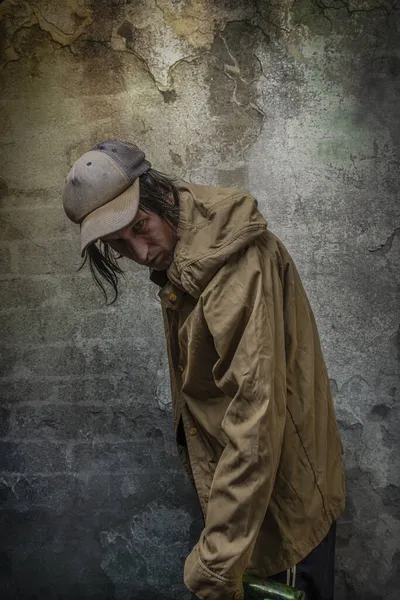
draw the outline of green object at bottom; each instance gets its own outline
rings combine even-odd
[[[245,594],[245,600],[307,600],[304,592],[283,584],[267,579],[264,580],[256,578],[252,576],[245,575],[243,578],[243,582]]]

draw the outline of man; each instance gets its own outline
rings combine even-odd
[[[334,414],[327,373],[312,312],[293,261],[280,241],[270,232],[252,197],[238,189],[222,189],[175,182],[153,170],[139,147],[113,139],[102,143],[76,161],[66,180],[63,197],[64,208],[70,219],[80,224],[82,253],[88,261],[97,283],[105,290],[102,280],[109,281],[117,297],[120,269],[116,258],[123,256],[151,269],[151,279],[159,285],[168,348],[175,427],[179,453],[196,488],[204,516],[204,528],[199,540],[185,562],[184,579],[188,589],[202,600],[243,600],[242,579],[244,572],[288,582],[307,593],[308,600],[331,600],[333,596],[335,521],[344,508],[344,484],[341,443]]]

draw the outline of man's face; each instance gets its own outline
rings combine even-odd
[[[139,209],[134,221],[124,228],[100,239],[108,244],[118,253],[140,264],[156,270],[164,270],[168,268],[173,259],[173,254],[177,239],[175,229],[154,212],[145,212]]]

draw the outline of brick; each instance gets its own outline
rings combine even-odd
[[[2,357],[2,377],[27,378],[33,376],[65,376],[72,375],[87,376],[99,374],[103,377],[118,373],[120,377],[127,377],[141,385],[150,393],[154,392],[155,377],[159,364],[160,359],[156,352],[154,345],[150,347],[147,341],[147,337],[132,337],[121,340],[87,342],[83,345],[79,339],[79,347],[72,345],[49,345],[32,348],[16,348],[4,345],[0,350]]]
[[[2,280],[0,286],[0,309],[19,308],[24,307],[29,308],[42,306],[50,303],[54,303],[58,295],[58,285],[56,280],[28,279],[15,278],[17,279]]]
[[[77,253],[76,243],[68,239],[61,239],[59,240],[42,240],[36,243],[30,241],[18,242],[15,243],[17,255],[17,272],[21,274],[26,274],[30,275],[37,274],[62,274],[69,273],[73,276],[80,264],[79,251]]]
[[[12,438],[31,439],[45,438],[66,440],[83,439],[92,439],[102,437],[118,440],[123,439],[135,439],[137,443],[156,443],[157,447],[164,446],[164,437],[162,429],[164,422],[155,411],[147,411],[142,415],[134,405],[127,406],[119,405],[114,407],[104,406],[83,406],[68,404],[64,405],[56,404],[57,405],[29,406],[17,406],[13,407],[9,434]]]
[[[152,447],[148,442],[140,445],[137,440],[129,442],[115,443],[94,442],[92,443],[77,443],[74,447],[72,453],[72,470],[85,472],[90,471],[98,473],[132,473],[147,472],[147,470],[153,470],[155,463],[167,469],[167,460],[162,464],[162,453],[158,454],[156,446]]]
[[[22,511],[39,509],[44,507],[58,514],[72,509],[77,510],[81,507],[87,510],[100,511],[121,511],[121,508],[126,509],[138,510],[161,496],[170,503],[176,495],[176,489],[181,489],[180,498],[190,499],[186,488],[187,483],[182,469],[180,474],[173,470],[174,465],[161,473],[155,470],[147,470],[146,472],[128,473],[117,475],[113,473],[75,474],[64,473],[60,475],[25,475],[7,474],[2,476],[0,480],[0,499],[3,511],[8,510]]]
[[[138,509],[139,506],[160,494],[160,489],[158,479],[161,474],[153,470],[149,470],[124,473],[120,474],[110,473],[95,473],[89,476],[85,480],[85,486],[81,492],[81,502],[93,510],[105,510],[112,511],[117,509],[119,511],[125,508]]]
[[[64,447],[49,441],[44,443],[32,442],[22,442],[0,441],[0,472],[40,473],[64,471],[67,467]]]
[[[12,213],[5,213],[0,209],[0,239],[3,243],[8,240],[23,240],[26,236],[21,228],[18,224],[14,219]]]
[[[12,374],[16,377],[20,376],[25,378],[29,375],[44,376],[50,375],[55,376],[78,375],[82,377],[99,374],[103,377],[117,373],[120,377],[127,377],[150,392],[154,389],[154,378],[157,365],[157,358],[154,354],[154,348],[140,348],[135,344],[136,340],[126,340],[117,341],[104,341],[85,344],[84,348],[68,345],[49,345],[32,348],[20,348],[4,347],[2,352],[4,359],[4,377]]]
[[[11,240],[26,239],[30,240],[50,238],[65,235],[71,231],[72,224],[68,219],[63,210],[61,204],[56,207],[36,207],[29,203],[26,208],[16,209],[4,208],[0,208],[0,228],[2,240]]]
[[[22,208],[24,209],[28,207],[53,206],[60,203],[60,188],[51,188],[21,189],[9,189],[5,188],[2,188],[0,196],[0,207],[8,209],[13,208]]]
[[[90,273],[88,264],[79,272],[71,277],[63,277],[60,282],[61,289],[60,294],[61,299],[66,299],[70,306],[78,308],[93,308],[101,307],[107,310],[115,310],[120,314],[133,311],[143,319],[143,304],[146,304],[146,313],[149,311],[156,315],[161,325],[161,310],[159,304],[156,300],[159,288],[149,280],[147,269],[141,268],[127,260],[121,260],[120,265],[126,274],[125,278],[121,276],[119,287],[120,293],[117,301],[111,307],[107,307],[103,294],[96,285]],[[109,300],[113,299],[113,294],[107,285],[106,288],[109,293]],[[137,301],[140,296],[140,302]]]
[[[107,404],[122,403],[127,404],[131,403],[136,405],[140,402],[150,403],[149,397],[143,400],[139,399],[148,389],[148,384],[142,385],[140,380],[132,381],[132,378],[118,374],[112,375],[106,378],[93,378],[82,380],[65,382],[58,385],[58,395],[60,402],[66,403],[70,402],[72,403],[93,402],[97,404],[103,402]]]
[[[152,501],[162,497],[164,502],[173,505],[180,506],[184,505],[188,506],[195,496],[195,492],[177,456],[173,456],[167,463],[163,463],[164,468],[160,469],[157,463],[153,468],[142,470],[137,473],[130,473],[112,474],[110,484],[113,488],[113,492],[122,506],[135,511]],[[94,495],[100,492],[93,487],[98,484],[94,481],[89,483]]]
[[[58,389],[56,384],[46,381],[0,381],[0,400],[2,404],[7,403],[32,402],[37,403],[53,401],[58,398]]]
[[[0,360],[2,364],[2,373],[3,377],[12,377],[16,379],[25,379],[29,378],[33,375],[40,376],[61,376],[79,374],[84,374],[86,366],[85,355],[80,349],[72,346],[48,346],[29,349],[23,348],[19,349],[8,347],[4,347],[0,349]]]
[[[85,354],[86,362],[86,369],[88,374],[106,374],[117,373],[122,377],[126,376],[130,378],[135,382],[144,376],[148,389],[152,389],[154,380],[154,371],[156,367],[157,358],[154,351],[154,346],[150,347],[148,342],[148,338],[138,338],[132,335],[132,338],[94,343],[86,346],[87,353]]]
[[[80,324],[80,317],[76,312],[72,312],[65,307],[58,310],[56,315],[54,308],[50,308],[34,310],[20,309],[16,310],[11,313],[6,313],[0,314],[0,330],[2,333],[2,343],[17,344],[36,344],[46,342],[69,341],[75,337],[79,330]]]
[[[87,486],[79,477],[65,473],[61,475],[36,476],[30,474],[26,477],[19,475],[6,475],[1,478],[0,483],[0,495],[3,499],[3,510],[12,510],[23,511],[32,510],[44,507],[58,513],[64,512],[71,509],[76,503],[78,498],[83,495],[83,488]]]
[[[133,327],[133,315],[131,314],[126,315],[110,307],[92,314],[87,314],[83,320],[81,328],[82,336],[85,339],[96,338],[100,337],[106,339],[117,339],[125,336],[129,325]]]
[[[17,370],[17,364],[16,366],[17,358],[17,353],[14,348],[0,347],[0,377],[8,377],[10,374],[14,376],[14,375]]]
[[[65,439],[84,439],[111,434],[112,432],[110,425],[112,421],[112,414],[107,408],[97,407],[79,407],[72,405],[45,405],[41,407],[25,406],[16,406],[13,412],[10,436],[17,438],[32,439],[42,438]]]
[[[10,411],[8,408],[0,406],[0,438],[4,437],[8,434],[10,425]]]
[[[144,313],[141,305],[135,302],[129,311],[124,311],[111,307],[95,313],[89,314],[82,319],[81,328],[81,334],[84,339],[96,338],[111,339],[116,339],[125,338],[129,332],[134,330],[134,335],[140,338],[148,337],[156,342],[158,335],[162,330],[161,316],[157,311],[157,315],[150,309]]]
[[[8,190],[8,186],[6,180],[2,178],[0,178],[0,200],[4,197],[8,195],[9,191]]]
[[[92,390],[99,389],[99,391],[102,387],[107,385],[107,381],[100,380],[100,381],[89,379],[90,380],[79,379],[75,381],[62,382],[57,385],[57,393],[59,401],[64,404],[68,403],[75,404],[92,402],[94,394]]]
[[[103,308],[106,306],[104,297],[101,291],[96,285],[85,265],[84,270],[78,272],[74,272],[63,277],[59,280],[60,288],[60,294],[58,300],[60,304],[65,304],[71,309],[83,310],[88,309],[94,310],[99,308]]]
[[[92,475],[63,473],[62,475],[21,475],[9,474],[3,475],[0,481],[0,499],[3,510],[13,510],[22,511],[39,509],[44,507],[58,513],[83,507],[87,510],[100,511],[121,511],[121,503],[128,507],[139,507],[160,496],[168,480],[171,488],[171,478],[175,473],[167,471],[161,474],[153,471],[148,471],[144,473],[129,473],[120,475],[96,473]],[[182,476],[180,480],[181,488],[185,483]]]
[[[129,406],[120,405],[117,407],[113,407],[112,410],[113,415],[112,424],[113,431],[122,439],[133,439],[147,442],[151,445],[155,445],[159,448],[164,448],[164,434],[163,429],[166,420],[160,414],[154,410],[148,410],[144,412],[141,408],[140,412],[131,405]]]
[[[11,257],[11,253],[9,247],[8,247],[4,244],[0,244],[0,272],[2,275],[12,273]]]

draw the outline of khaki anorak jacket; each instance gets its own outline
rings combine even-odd
[[[313,314],[294,264],[283,244],[271,233],[253,198],[239,189],[222,189],[182,183],[178,239],[173,262],[167,272],[167,280],[160,291],[169,359],[174,417],[179,452],[197,491],[204,516],[204,528],[198,542],[186,560],[184,572],[185,585],[199,598],[205,600],[243,600],[242,576],[245,571],[266,577],[294,566],[321,542],[344,507],[344,482],[341,445],[331,397],[328,378]]]

